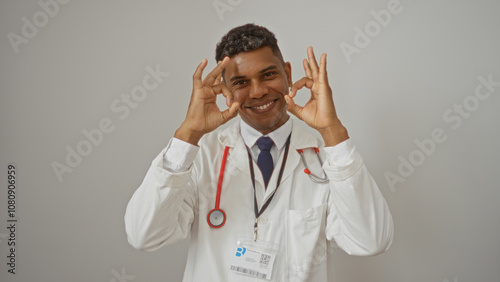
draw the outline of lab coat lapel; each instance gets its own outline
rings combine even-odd
[[[300,149],[315,147],[319,147],[318,139],[306,131],[299,125],[297,120],[293,119],[292,122],[292,130],[291,134],[290,147],[287,159],[282,177],[280,183],[283,183],[296,169],[300,162],[300,156],[297,150]],[[283,156],[281,156],[279,161],[275,167],[267,190],[265,194],[264,202],[273,194],[272,192],[277,188],[276,184],[278,174],[282,164]],[[282,189],[282,187],[278,189]]]
[[[248,155],[246,147],[240,133],[239,121],[234,121],[231,126],[223,130],[219,136],[219,140],[223,146],[229,146],[232,150],[230,148],[228,159],[228,163],[234,164],[235,168],[245,174],[250,176],[249,163],[248,159]]]

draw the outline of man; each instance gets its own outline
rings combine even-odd
[[[125,215],[126,230],[130,244],[139,250],[152,251],[190,236],[188,259],[183,281],[328,281],[328,249],[335,244],[351,255],[375,255],[388,249],[393,237],[393,221],[387,205],[336,113],[326,71],[326,54],[321,55],[319,67],[311,46],[307,51],[308,59],[303,62],[306,76],[292,84],[290,63],[284,61],[274,35],[264,27],[248,24],[232,29],[222,38],[216,49],[217,66],[202,80],[202,74],[207,64],[204,58],[193,75],[193,91],[186,117],[167,146],[153,162],[143,182],[131,199]],[[322,134],[322,141],[307,133],[289,116],[288,111]],[[311,98],[303,107],[295,104],[293,99],[300,88],[310,88]],[[228,109],[221,111],[215,102],[218,94],[225,96]],[[223,130],[213,131],[237,115],[242,119]],[[313,172],[314,178],[303,172],[306,168]],[[317,157],[314,148],[318,148],[322,158]],[[326,159],[321,168],[320,160]]]

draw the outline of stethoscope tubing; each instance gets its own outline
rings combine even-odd
[[[309,176],[310,180],[316,183],[323,184],[323,183],[327,183],[329,180],[327,176],[321,177],[312,173],[308,168],[308,165],[306,160],[303,154],[304,154],[302,149],[297,149],[298,152],[305,167],[304,172],[305,173]],[[323,162],[320,156],[318,148],[314,147],[314,150],[321,165],[322,166],[323,166]]]
[[[215,209],[219,209],[222,186],[222,185],[224,174],[227,157],[228,152],[230,147],[226,146],[224,151],[221,166],[217,188],[216,200],[215,205]]]

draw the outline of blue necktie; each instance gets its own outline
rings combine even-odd
[[[257,159],[257,163],[262,173],[264,180],[266,189],[272,173],[274,165],[273,164],[273,160],[270,151],[274,144],[271,138],[263,136],[257,140],[257,145],[261,151]]]

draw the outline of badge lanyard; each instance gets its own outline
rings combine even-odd
[[[252,158],[249,150],[247,147],[247,151],[249,160],[249,164],[252,180],[254,191],[254,211],[255,215],[254,232],[254,241],[258,240],[257,239],[258,229],[258,220],[260,215],[266,210],[273,198],[280,184],[281,179],[284,171],[285,165],[287,160],[290,143],[290,135],[287,140],[285,150],[281,167],[279,173],[276,188],[272,194],[259,211],[256,197],[255,180],[255,176],[254,172]]]

